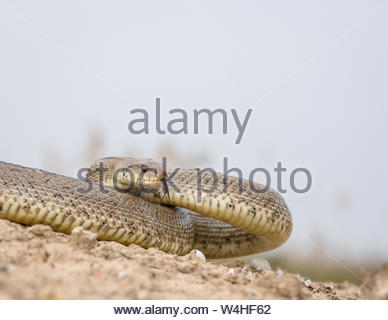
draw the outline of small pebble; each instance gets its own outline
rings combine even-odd
[[[303,282],[304,285],[308,287],[311,287],[311,280],[307,278],[304,278],[298,274],[296,276],[298,279],[299,280],[302,282]]]
[[[0,272],[4,272],[8,270],[8,266],[6,265],[0,265]]]
[[[143,290],[139,290],[138,292],[137,290],[137,299],[146,299],[148,295],[147,291]]]
[[[276,271],[276,274],[281,277],[284,275],[283,269],[282,271],[279,267]]]
[[[81,227],[80,226],[73,229],[70,236],[70,242],[72,246],[80,249],[84,249],[89,250],[95,247],[97,243],[97,233],[95,233],[85,230]]]
[[[199,250],[195,250],[195,253],[196,255],[201,261],[206,262],[206,258],[204,254],[200,251]]]
[[[268,261],[267,260],[260,257],[254,256],[250,261],[250,266],[255,269],[264,271],[267,270],[271,270],[271,267]]]
[[[234,268],[230,268],[227,273],[230,274],[234,274],[235,272]]]

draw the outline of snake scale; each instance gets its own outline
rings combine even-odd
[[[98,160],[90,166],[86,181],[8,163],[0,162],[0,218],[26,225],[43,224],[50,226],[54,231],[69,234],[77,225],[96,233],[99,240],[115,241],[125,245],[136,244],[146,248],[155,247],[166,252],[183,255],[194,249],[202,251],[208,259],[235,257],[271,250],[283,244],[290,236],[292,229],[292,218],[282,197],[273,189],[263,190],[263,186],[255,183],[254,188],[264,192],[257,192],[252,189],[247,181],[228,176],[226,181],[222,174],[213,175],[209,172],[203,172],[201,176],[202,190],[211,190],[211,193],[202,191],[197,189],[198,177],[196,169],[182,169],[177,172],[169,171],[164,173],[159,164],[153,161],[111,157]],[[102,179],[97,169],[102,163],[105,169]],[[171,187],[167,184],[169,175],[173,175]],[[128,186],[132,187],[131,192],[123,192]]]

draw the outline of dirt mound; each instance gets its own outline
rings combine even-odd
[[[39,225],[27,227],[0,219],[0,298],[5,299],[374,299],[388,299],[388,263],[375,275],[367,275],[363,284],[359,287],[351,283],[313,282],[298,275],[285,273],[280,270],[261,272],[239,262],[229,265],[222,265],[203,261],[197,257],[194,251],[185,256],[167,254],[156,249],[144,249],[134,244],[128,247],[112,242],[96,241],[94,235],[79,229],[70,236],[51,231],[50,227]]]

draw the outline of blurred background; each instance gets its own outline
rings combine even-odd
[[[246,176],[254,167],[264,167],[272,173],[272,182],[276,181],[273,169],[279,160],[287,170],[284,176],[285,197],[294,217],[294,231],[289,241],[279,249],[265,255],[273,265],[320,280],[348,280],[359,282],[361,268],[375,269],[387,259],[388,231],[387,163],[388,75],[388,10],[386,1],[224,1],[46,1],[0,1],[0,52],[1,160],[75,176],[78,169],[86,166],[95,158],[111,155],[153,157],[168,156],[169,165],[209,167],[222,170],[222,157],[228,157],[230,166],[241,168]],[[242,116],[248,108],[254,109],[241,143],[235,144],[237,133],[231,116],[227,135],[222,134],[221,122],[216,123],[213,136],[206,133],[206,120],[201,123],[200,134],[194,136],[192,110],[203,108],[229,110],[234,107]],[[155,135],[155,100],[158,96],[161,100],[163,127],[172,119],[167,110],[183,107],[189,114],[189,135]],[[306,194],[293,193],[289,185],[289,174],[296,167],[309,168],[313,178],[312,189]],[[142,108],[150,112],[150,135],[131,135],[128,130],[131,109]]]

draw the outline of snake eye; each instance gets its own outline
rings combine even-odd
[[[141,167],[141,171],[144,173],[148,171],[148,167],[146,165],[142,165]]]

